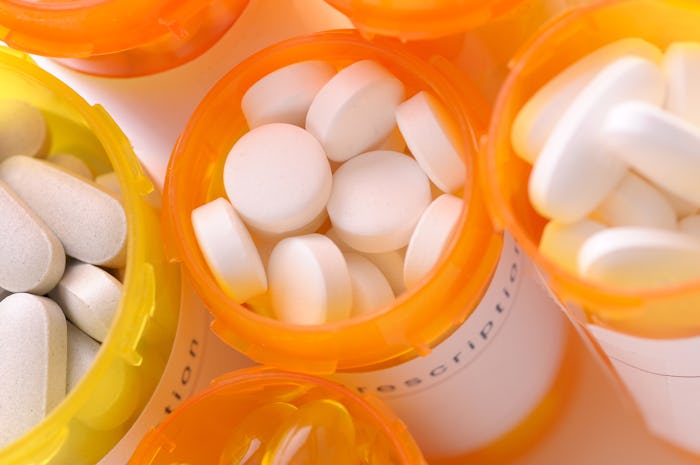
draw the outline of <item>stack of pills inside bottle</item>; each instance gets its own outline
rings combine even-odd
[[[121,297],[122,285],[118,278],[123,275],[126,258],[127,220],[118,196],[109,191],[116,178],[113,172],[94,179],[90,167],[78,157],[64,153],[48,153],[52,135],[40,110],[23,101],[3,100],[0,104],[0,260],[0,393],[3,401],[0,407],[0,446],[9,443],[29,430],[46,416],[79,381],[88,370],[109,330]]]
[[[417,285],[438,262],[462,213],[462,200],[458,195],[465,182],[466,172],[453,124],[439,101],[425,90],[406,98],[403,83],[376,61],[362,59],[339,70],[323,61],[298,62],[272,72],[251,86],[242,99],[242,109],[250,129],[232,146],[223,168],[223,183],[227,198],[216,198],[192,211],[193,228],[203,255],[219,285],[235,300],[258,312],[291,324],[311,325],[347,319],[383,308],[408,288]]]
[[[677,285],[700,277],[700,185],[695,178],[700,168],[700,43],[673,43],[664,51],[641,39],[628,38],[604,46],[570,66],[545,85],[524,105],[513,124],[512,143],[517,154],[533,165],[528,187],[532,206],[549,221],[539,242],[541,253],[567,270],[595,283],[626,289],[656,288]]]

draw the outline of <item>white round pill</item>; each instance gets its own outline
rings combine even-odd
[[[352,306],[352,288],[346,261],[339,249],[328,237],[318,234],[283,239],[273,249],[268,265],[268,275],[270,294],[275,315],[280,320],[291,324],[312,325],[341,320],[349,317]]]
[[[406,251],[404,267],[404,280],[406,287],[410,289],[429,273],[439,260],[456,225],[462,211],[463,203],[461,198],[447,194],[443,194],[432,202],[424,212],[414,230]]]
[[[223,180],[225,189],[231,203],[246,223],[256,229],[271,234],[283,234],[303,227],[315,220],[325,207],[331,190],[332,175],[329,163],[319,142],[308,132],[294,125],[274,123],[258,127],[243,135],[231,149],[224,166]]]
[[[242,303],[255,296],[267,291],[267,280],[264,267],[257,249],[249,233],[229,202],[222,198],[218,198],[192,211],[192,223],[195,235],[202,254],[218,284],[236,303]]]
[[[578,95],[557,123],[534,165],[529,182],[529,194],[532,205],[543,216],[565,222],[575,222],[589,214],[621,180],[627,170],[627,163],[611,155],[600,142],[599,132],[608,113],[615,105],[633,100],[640,100],[659,105],[663,102],[665,91],[665,78],[657,65],[649,60],[633,57],[625,57],[614,62],[603,70]]]
[[[656,106],[638,102],[628,102],[613,109],[605,120],[602,135],[608,148],[615,155],[651,181],[693,204],[700,205],[700,183],[697,178],[700,168],[700,128]]]
[[[0,161],[13,155],[23,155],[32,157],[45,155],[49,145],[49,134],[46,122],[39,109],[25,102],[6,99],[0,101]]]
[[[373,264],[370,260],[361,255],[354,253],[344,253],[350,277],[352,289],[352,305],[351,316],[363,315],[379,309],[392,302],[395,296],[387,279],[382,273],[377,266]]]
[[[586,240],[594,234],[605,229],[605,225],[588,219],[584,219],[574,223],[563,223],[556,221],[549,221],[543,230],[539,245],[539,252],[545,257],[555,262],[564,269],[574,274],[578,274],[578,254],[581,247]]]
[[[395,111],[404,96],[403,83],[375,61],[363,60],[352,64],[340,71],[322,88],[314,99],[307,114],[306,127],[322,144],[329,159],[338,162],[345,161],[376,146],[389,136],[395,124]]]
[[[250,129],[269,123],[286,123],[304,127],[307,113],[312,101],[318,92],[333,76],[337,72],[331,64],[320,61],[304,61],[283,67],[265,76],[250,87],[243,96],[241,103],[242,110]]]
[[[636,174],[628,172],[619,184],[603,201],[592,214],[593,217],[610,226],[631,226],[654,227],[668,229],[676,229],[676,214],[672,206],[665,196],[651,184]]]
[[[444,192],[453,192],[463,187],[466,176],[466,168],[461,152],[457,131],[447,112],[440,102],[425,91],[421,91],[398,106],[396,113],[396,121],[410,151],[420,166],[434,184]]]
[[[350,160],[341,166],[333,175],[333,185],[327,208],[331,222],[341,239],[357,251],[373,253],[385,252],[398,249],[407,245],[416,224],[431,200],[430,183],[416,162],[410,157],[400,153],[388,151],[376,151],[364,153]]]
[[[606,285],[626,289],[647,289],[678,285],[690,280],[700,279],[700,240],[680,232],[651,228],[622,227],[607,229],[594,234],[584,243],[579,252],[578,263],[580,273],[583,278]]]
[[[12,292],[28,292],[36,294],[44,294],[53,288],[60,279],[64,271],[65,263],[65,254],[63,246],[56,236],[26,204],[11,191],[7,185],[0,181],[0,287]]]
[[[532,164],[538,156],[551,132],[563,114],[576,97],[595,77],[602,69],[623,56],[638,56],[656,63],[662,60],[662,52],[657,46],[639,38],[626,38],[611,43],[597,49],[588,55],[578,60],[551,79],[532,96],[519,112],[512,125],[511,138],[514,151],[522,158]]]
[[[75,155],[64,153],[57,154],[51,155],[45,159],[49,162],[62,167],[67,170],[84,178],[92,180],[93,178],[92,172],[87,164],[81,159]]]

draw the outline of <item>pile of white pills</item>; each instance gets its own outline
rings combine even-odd
[[[700,184],[696,177],[700,170],[700,43],[673,43],[664,51],[639,38],[628,38],[604,46],[570,66],[542,87],[523,107],[514,121],[511,137],[515,153],[533,165],[528,185],[531,204],[543,216],[550,220],[544,229],[539,245],[541,254],[558,263],[564,269],[592,282],[624,289],[642,289],[677,285],[700,277]]]
[[[192,225],[203,256],[220,287],[235,301],[289,324],[315,325],[367,314],[390,304],[396,296],[419,283],[439,261],[462,212],[462,199],[456,196],[465,184],[466,168],[453,124],[439,101],[427,91],[420,91],[406,100],[404,84],[379,63],[363,59],[338,70],[330,63],[319,61],[298,62],[272,72],[251,86],[242,98],[241,107],[250,129],[233,146],[224,163],[223,182],[227,198],[218,198],[192,210]]]
[[[89,368],[107,334],[121,297],[122,285],[111,273],[118,274],[125,264],[127,228],[125,212],[118,197],[106,188],[114,174],[104,175],[95,181],[89,167],[78,157],[68,154],[48,154],[51,134],[40,110],[20,101],[0,100],[0,264],[0,399],[0,447],[20,437],[42,420],[76,385]]]

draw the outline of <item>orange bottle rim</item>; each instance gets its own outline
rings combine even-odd
[[[509,110],[516,100],[515,94],[522,91],[526,95],[521,104],[538,89],[522,82],[529,77],[531,67],[542,63],[563,50],[560,43],[571,37],[584,27],[598,28],[594,15],[604,10],[626,6],[643,5],[657,5],[700,13],[700,3],[693,0],[599,0],[594,2],[571,9],[544,26],[526,42],[510,62],[510,72],[498,96],[491,121],[485,150],[486,154],[483,177],[496,227],[509,230],[524,250],[544,273],[549,285],[561,298],[582,304],[590,311],[615,319],[631,316],[644,304],[663,302],[668,299],[697,294],[700,289],[700,280],[662,288],[621,289],[601,284],[592,283],[565,269],[539,253],[538,246],[539,237],[534,238],[512,210],[503,189],[501,171],[515,156],[510,145],[510,133],[512,118]],[[564,68],[552,71],[552,76]],[[576,57],[572,56],[570,61],[575,61]]]
[[[459,326],[477,305],[488,286],[502,247],[502,235],[496,234],[486,209],[484,197],[476,177],[477,163],[476,137],[484,132],[488,107],[463,79],[455,88],[453,79],[445,76],[455,71],[439,60],[430,64],[388,41],[365,42],[356,31],[331,31],[292,39],[272,46],[254,55],[234,68],[216,84],[198,107],[175,147],[167,170],[164,191],[164,232],[169,256],[174,260],[183,262],[195,289],[215,318],[212,328],[223,340],[258,362],[308,372],[325,373],[380,365],[426,353]],[[440,101],[449,102],[448,110],[459,128],[466,151],[467,179],[464,191],[464,208],[446,255],[416,289],[404,293],[391,305],[371,314],[342,321],[313,326],[292,325],[259,315],[235,303],[216,283],[199,251],[190,219],[191,210],[217,196],[208,184],[215,175],[215,165],[228,151],[238,137],[247,129],[239,105],[242,95],[248,87],[273,70],[300,61],[317,59],[343,65],[365,58],[373,59],[381,63],[407,84],[407,88],[430,90]],[[223,130],[236,131],[218,152],[212,145]],[[229,120],[222,126],[222,111]]]
[[[364,33],[396,37],[405,40],[418,40],[431,39],[459,33],[477,27],[514,9],[527,0],[442,0],[425,2],[398,0],[381,1],[375,0],[325,0],[332,6],[350,18],[357,27]]]
[[[168,431],[178,431],[181,418],[185,413],[196,409],[199,403],[208,399],[228,397],[241,393],[260,392],[266,387],[284,385],[313,386],[321,389],[332,398],[338,400],[352,411],[362,412],[363,420],[370,422],[375,429],[385,437],[394,450],[395,456],[401,465],[425,465],[425,461],[420,450],[404,424],[387,406],[373,396],[366,394],[359,394],[333,381],[296,372],[290,372],[267,367],[258,366],[228,373],[213,380],[210,386],[187,399],[162,422],[146,434],[132,456],[129,464],[151,463],[165,438],[169,441]],[[271,403],[281,399],[270,398]],[[206,419],[202,419],[203,423],[207,423]]]

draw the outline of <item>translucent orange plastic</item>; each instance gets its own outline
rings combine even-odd
[[[0,39],[12,47],[26,52],[52,57],[60,57],[63,64],[77,70],[91,74],[122,77],[150,74],[177,66],[198,56],[214,44],[236,20],[247,4],[247,0],[0,0]]]
[[[483,132],[489,109],[458,72],[448,63],[438,59],[430,64],[396,46],[380,41],[366,42],[355,31],[334,31],[293,39],[264,50],[238,65],[219,81],[199,106],[178,141],[167,169],[164,193],[164,223],[167,248],[172,259],[183,262],[196,290],[215,317],[212,329],[225,341],[257,361],[288,369],[322,373],[392,364],[425,353],[447,336],[469,316],[487,288],[502,246],[502,236],[495,233],[487,212],[483,193],[476,181],[477,166],[476,137]],[[404,82],[409,96],[421,89],[428,90],[445,104],[458,128],[466,154],[467,178],[463,196],[464,206],[456,234],[437,267],[423,282],[420,288],[403,294],[391,305],[372,314],[344,321],[315,326],[295,326],[264,317],[234,302],[216,283],[197,245],[190,217],[193,209],[224,194],[221,172],[227,154],[235,142],[248,129],[240,109],[241,96],[257,80],[276,69],[303,60],[325,60],[340,67],[366,57],[380,62]]]
[[[650,338],[688,337],[700,334],[700,281],[658,290],[639,289],[623,290],[589,283],[568,272],[538,253],[537,247],[545,222],[533,209],[529,202],[527,185],[530,167],[514,154],[510,142],[511,125],[519,109],[536,90],[560,71],[586,54],[607,43],[626,37],[640,37],[664,49],[673,41],[700,41],[700,2],[693,0],[608,0],[577,8],[564,15],[537,34],[511,62],[512,70],[498,98],[486,144],[487,160],[485,178],[488,182],[489,195],[495,217],[500,227],[510,229],[524,249],[538,264],[556,295],[572,310],[582,307],[584,314],[574,310],[574,317],[628,333]]]
[[[175,410],[166,420],[146,435],[129,461],[129,465],[212,464],[241,465],[238,461],[228,462],[220,461],[222,450],[229,450],[231,435],[241,431],[241,423],[253,424],[263,440],[269,437],[268,432],[278,430],[279,436],[273,439],[262,463],[268,465],[289,465],[322,463],[345,464],[353,457],[356,465],[426,465],[423,456],[402,422],[383,404],[374,397],[357,394],[336,383],[307,375],[260,367],[230,373],[214,381],[210,387],[192,397]],[[279,461],[282,444],[287,452],[297,451],[301,454],[291,454],[292,460]],[[346,442],[343,461],[337,460],[341,439]],[[314,457],[322,460],[325,454],[326,461],[314,462]],[[253,465],[257,461],[244,461],[249,465]],[[321,455],[306,455],[310,451]],[[293,435],[295,440],[284,442]]]

